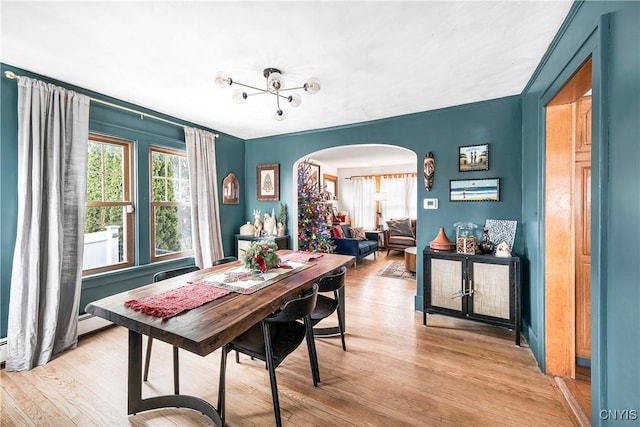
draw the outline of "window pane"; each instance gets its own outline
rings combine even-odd
[[[154,178],[152,182],[152,201],[156,202],[165,200],[165,179]]]
[[[122,175],[117,175],[105,174],[104,181],[104,188],[105,192],[104,197],[104,201],[124,201],[123,188],[123,184]]]
[[[102,174],[93,172],[88,172],[87,179],[87,201],[102,201]]]
[[[87,207],[84,240],[83,270],[101,267],[119,263],[124,261],[125,248],[124,245],[124,220],[125,216],[124,207]]]
[[[119,145],[102,142],[93,141],[89,141],[88,148],[87,198],[87,201],[123,201],[124,193],[124,153],[125,147]]]
[[[164,154],[156,152],[152,152],[152,172],[154,177],[165,176]]]
[[[155,256],[161,256],[176,252],[192,250],[191,221],[190,206],[154,206],[154,213],[155,245]]]

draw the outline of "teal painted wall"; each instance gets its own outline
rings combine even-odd
[[[521,222],[521,121],[520,96],[505,98],[348,126],[315,131],[256,139],[246,141],[246,183],[256,182],[256,164],[280,163],[280,199],[290,208],[296,203],[293,168],[295,162],[313,152],[330,147],[358,144],[385,144],[403,147],[414,151],[417,155],[416,171],[419,175],[417,230],[418,247],[421,251],[436,235],[440,227],[445,227],[448,237],[455,238],[454,222],[463,221],[484,224],[485,219],[512,219]],[[449,202],[448,189],[450,179],[501,177],[501,202]],[[489,143],[490,161],[490,171],[458,173],[458,146]],[[436,163],[436,174],[432,192],[425,191],[422,178],[422,166],[425,154],[433,151]],[[277,203],[257,202],[255,185],[247,189],[246,209],[245,214],[249,219],[253,208],[270,211]],[[422,310],[422,258],[418,257],[416,309]],[[423,210],[421,201],[426,197],[439,199],[439,208],[435,210]],[[522,253],[523,239],[519,231],[514,248],[515,253]],[[291,214],[287,230],[292,230]]]
[[[524,252],[529,263],[527,278],[531,291],[527,310],[535,314],[528,319],[527,332],[532,350],[543,369],[545,352],[544,285],[544,105],[588,56],[593,56],[592,246],[592,425],[637,425],[640,421],[640,314],[640,238],[640,175],[637,168],[640,163],[640,9],[639,2],[585,2],[575,4],[569,17],[541,65],[523,93],[523,195],[522,216],[525,233]],[[617,421],[607,411],[635,410],[636,420]]]
[[[162,270],[192,263],[192,257],[150,264],[149,237],[150,233],[148,188],[148,149],[150,145],[158,145],[185,150],[184,133],[181,127],[148,118],[142,119],[137,115],[92,102],[90,109],[90,131],[135,141],[134,171],[139,181],[135,192],[136,220],[136,267],[116,272],[96,275],[83,279],[80,307],[82,311],[88,302],[116,293],[149,283],[154,273]],[[18,197],[20,193],[17,188],[17,83],[2,76],[0,80],[1,98],[0,119],[1,123],[0,140],[0,198],[2,205],[0,212],[1,225],[0,250],[0,337],[6,337],[6,323],[9,299],[13,252],[15,245]],[[244,140],[221,133],[216,142],[216,164],[219,188],[226,173],[234,172],[240,182],[240,188],[244,189]],[[241,224],[244,210],[244,199],[242,191],[239,205],[220,205],[221,229],[225,254],[234,254],[234,235]],[[1,63],[1,71],[10,70],[18,74],[46,81],[110,102],[191,126],[202,127],[113,99],[58,81]]]

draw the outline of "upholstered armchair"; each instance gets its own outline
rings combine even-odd
[[[416,246],[417,244],[416,223],[416,219],[411,219],[405,218],[403,219],[392,219],[387,222],[387,229],[384,230],[384,242],[387,249],[387,255],[393,250],[399,251],[403,252],[406,248]]]

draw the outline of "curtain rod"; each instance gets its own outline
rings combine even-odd
[[[414,177],[412,176],[417,176],[417,173],[416,173],[410,172],[412,173],[398,173],[386,174],[382,174],[356,175],[347,177],[344,179],[361,178],[365,178],[372,177],[370,178],[379,177],[391,178],[398,177],[409,176]]]
[[[135,114],[140,115],[141,119],[147,117],[159,121],[173,125],[179,127],[184,127],[185,125],[146,113],[126,107],[122,106],[106,101],[93,97],[89,97],[90,101],[114,108],[129,112]],[[5,77],[9,79],[19,81],[20,77],[11,71],[5,71]],[[214,137],[218,138],[220,134],[214,133]]]

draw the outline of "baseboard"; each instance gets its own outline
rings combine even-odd
[[[78,327],[78,336],[86,334],[108,326],[112,325],[113,323],[109,321],[91,314],[84,314],[79,316]]]
[[[93,332],[102,328],[112,325],[112,323],[104,319],[94,316],[90,314],[84,314],[79,316],[78,323],[78,336]],[[7,337],[0,339],[0,363],[6,363]]]
[[[581,427],[591,427],[591,422],[589,418],[583,409],[576,397],[567,385],[564,378],[559,377],[554,377],[555,382],[566,402],[570,408],[575,418],[575,422]]]

